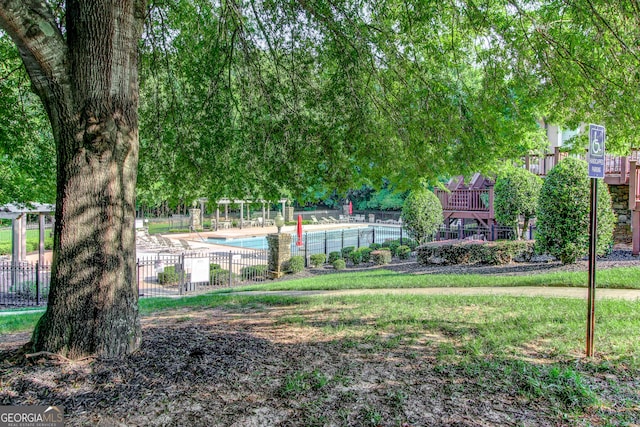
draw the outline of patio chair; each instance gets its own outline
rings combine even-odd
[[[332,223],[332,221],[325,217],[321,217],[321,223]]]
[[[331,216],[328,217],[331,222],[336,223],[340,223],[340,221]]]
[[[316,217],[314,216],[316,215],[311,215],[310,217],[313,225],[314,224],[318,224],[320,223]]]

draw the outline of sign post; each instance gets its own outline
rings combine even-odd
[[[589,152],[588,175],[591,181],[590,202],[589,254],[588,273],[588,292],[587,323],[586,352],[586,357],[592,357],[594,352],[595,307],[596,267],[597,219],[597,179],[604,179],[605,159],[605,127],[591,124],[589,127]]]

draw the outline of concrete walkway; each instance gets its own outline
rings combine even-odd
[[[471,287],[465,288],[443,287],[435,287],[433,288],[399,288],[330,290],[298,291],[250,291],[244,292],[240,291],[232,292],[233,295],[273,295],[296,296],[329,296],[362,295],[380,294],[395,295],[409,294],[414,295],[449,295],[472,296],[492,295],[544,297],[553,297],[587,299],[587,288],[539,287]],[[595,299],[609,299],[640,300],[640,289],[596,289]]]

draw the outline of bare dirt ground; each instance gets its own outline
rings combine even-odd
[[[144,342],[138,352],[119,360],[93,359],[71,361],[52,355],[32,357],[17,356],[17,351],[29,338],[29,334],[2,336],[0,342],[0,405],[59,405],[64,407],[68,426],[401,426],[533,426],[604,425],[596,413],[587,413],[578,418],[555,411],[544,396],[528,397],[521,392],[527,386],[509,372],[470,370],[440,362],[438,342],[448,337],[426,334],[388,346],[370,344],[323,330],[323,313],[315,313],[312,326],[279,321],[292,307],[263,307],[247,310],[229,309],[176,310],[142,318]],[[535,266],[520,265],[505,269],[506,273],[532,274],[536,269],[564,269],[561,265],[540,263]],[[390,267],[428,275],[430,268],[405,263]],[[615,377],[617,384],[631,389],[638,379]],[[603,371],[590,377],[595,382],[612,381],[611,375]],[[611,260],[611,264],[636,265],[637,259]]]

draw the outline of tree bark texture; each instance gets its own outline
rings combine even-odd
[[[138,157],[138,94],[137,49],[142,27],[144,0],[67,1],[65,26],[66,34],[61,31],[41,1],[0,0],[0,25],[10,34],[20,50],[35,90],[42,100],[50,119],[57,148],[57,191],[53,265],[48,307],[33,333],[33,350],[57,352],[69,357],[92,355],[114,357],[135,351],[140,346],[141,332],[138,315],[134,227],[136,174]]]

